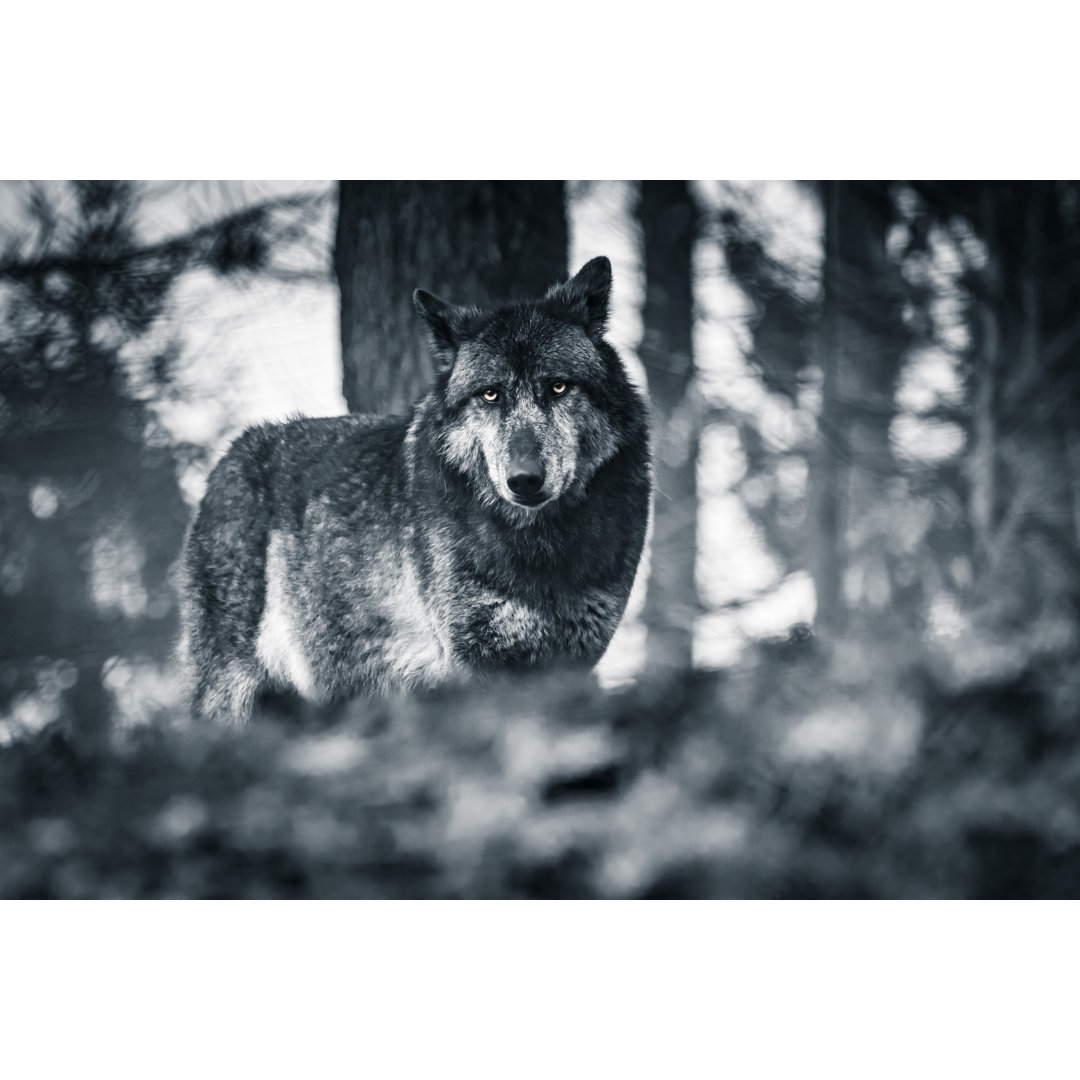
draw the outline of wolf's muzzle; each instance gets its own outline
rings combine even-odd
[[[516,501],[526,505],[535,505],[544,500],[542,494],[545,478],[545,472],[540,456],[538,443],[534,435],[527,431],[520,431],[512,437],[509,447],[509,459],[507,473],[507,484]]]

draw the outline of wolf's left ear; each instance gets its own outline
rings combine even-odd
[[[549,290],[547,297],[562,304],[591,331],[602,334],[608,318],[612,275],[610,260],[604,256],[599,256],[589,261],[572,279]]]
[[[414,307],[426,324],[429,330],[434,353],[441,362],[451,363],[467,334],[468,321],[471,311],[457,307],[422,289],[416,289],[413,294]]]

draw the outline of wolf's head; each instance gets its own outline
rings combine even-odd
[[[525,518],[565,496],[580,496],[598,469],[616,454],[626,437],[641,437],[640,424],[627,422],[643,414],[642,406],[616,353],[603,338],[612,283],[609,259],[599,256],[588,263],[574,278],[551,288],[543,299],[516,303],[488,311],[452,305],[421,289],[414,292],[415,307],[426,322],[440,370],[437,392],[441,400],[440,432],[434,447],[446,465],[468,477],[485,502],[514,508]]]

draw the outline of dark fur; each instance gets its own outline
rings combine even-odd
[[[452,307],[423,292],[415,298],[441,364],[435,387],[405,419],[350,416],[257,426],[239,437],[213,472],[186,546],[186,635],[197,713],[243,721],[262,687],[282,683],[317,701],[338,700],[363,691],[425,686],[471,671],[565,664],[591,666],[601,657],[625,608],[643,545],[650,503],[649,437],[645,405],[603,334],[611,278],[607,259],[597,259],[541,300],[510,305],[488,312]],[[504,450],[516,461],[524,455],[544,478],[543,506],[520,506],[505,482]],[[488,406],[478,392],[498,384],[499,403]],[[560,378],[569,388],[558,398],[552,389]]]

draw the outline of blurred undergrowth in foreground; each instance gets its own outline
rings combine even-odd
[[[87,740],[57,724],[0,748],[0,895],[7,897],[432,898],[758,898],[1071,897],[1080,895],[1080,748],[1064,721],[1080,686],[1074,663],[1059,652],[1032,653],[1021,669],[998,665],[958,681],[946,647],[932,656],[857,642],[829,650],[798,631],[787,641],[768,643],[734,672],[653,676],[630,688],[611,691],[565,676],[525,679],[411,699],[370,700],[302,720],[271,702],[246,730],[208,729],[185,720],[115,731],[108,740]]]

